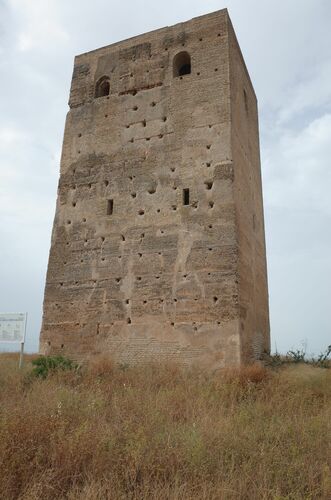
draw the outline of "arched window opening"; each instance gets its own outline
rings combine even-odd
[[[101,77],[103,78],[99,79],[96,85],[95,92],[95,97],[97,98],[101,97],[108,96],[110,92],[110,81],[108,77]]]
[[[174,77],[183,76],[191,73],[191,58],[188,52],[184,51],[179,53],[174,57],[173,64],[173,75]]]

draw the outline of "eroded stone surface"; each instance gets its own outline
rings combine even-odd
[[[151,359],[172,359],[186,363],[196,362],[213,368],[249,361],[269,349],[269,325],[263,213],[256,98],[226,10],[222,10],[175,26],[161,29],[78,56],[75,60],[63,145],[59,187],[46,284],[40,348],[42,352],[59,353],[80,357],[106,351],[121,362],[135,362]],[[191,56],[191,74],[173,77],[173,58],[184,50]],[[96,85],[103,80],[110,95],[97,97]],[[189,189],[189,204],[185,205],[184,192]]]

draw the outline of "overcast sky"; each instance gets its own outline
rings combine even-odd
[[[306,344],[308,352],[318,353],[331,343],[331,54],[331,2],[327,0],[227,0],[167,0],[163,1],[65,0],[0,0],[0,312],[28,311],[27,350],[37,351],[41,319],[44,285],[55,205],[61,147],[74,55],[161,27],[174,24],[224,7],[228,8],[259,102],[260,130],[268,267],[272,348],[282,352]]]

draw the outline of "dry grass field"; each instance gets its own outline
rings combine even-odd
[[[78,370],[56,371],[43,379],[31,376],[31,360],[27,360],[21,373],[17,367],[17,356],[2,354],[0,358],[0,498],[5,500],[18,499],[68,499],[72,500],[137,499],[273,499],[278,500],[331,499],[331,451],[330,447],[331,425],[331,370],[300,364],[274,369],[254,366],[212,374],[204,373],[196,369],[185,370],[173,365],[150,365],[137,367],[115,366],[106,358],[94,359],[89,365]]]

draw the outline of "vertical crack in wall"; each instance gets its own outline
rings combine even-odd
[[[172,294],[175,298],[178,287],[178,274],[182,272],[186,271],[186,266],[187,260],[191,252],[194,241],[200,237],[197,233],[191,232],[187,230],[179,230],[178,234],[177,249],[177,254],[174,269],[174,277],[172,289]]]
[[[133,269],[134,259],[132,254],[132,250],[131,249],[127,264],[127,274],[123,277],[121,285],[120,290],[123,294],[125,300],[128,299],[129,301],[126,311],[127,315],[127,317],[131,317],[131,311],[132,303],[131,299],[133,294],[134,286],[134,276]]]

